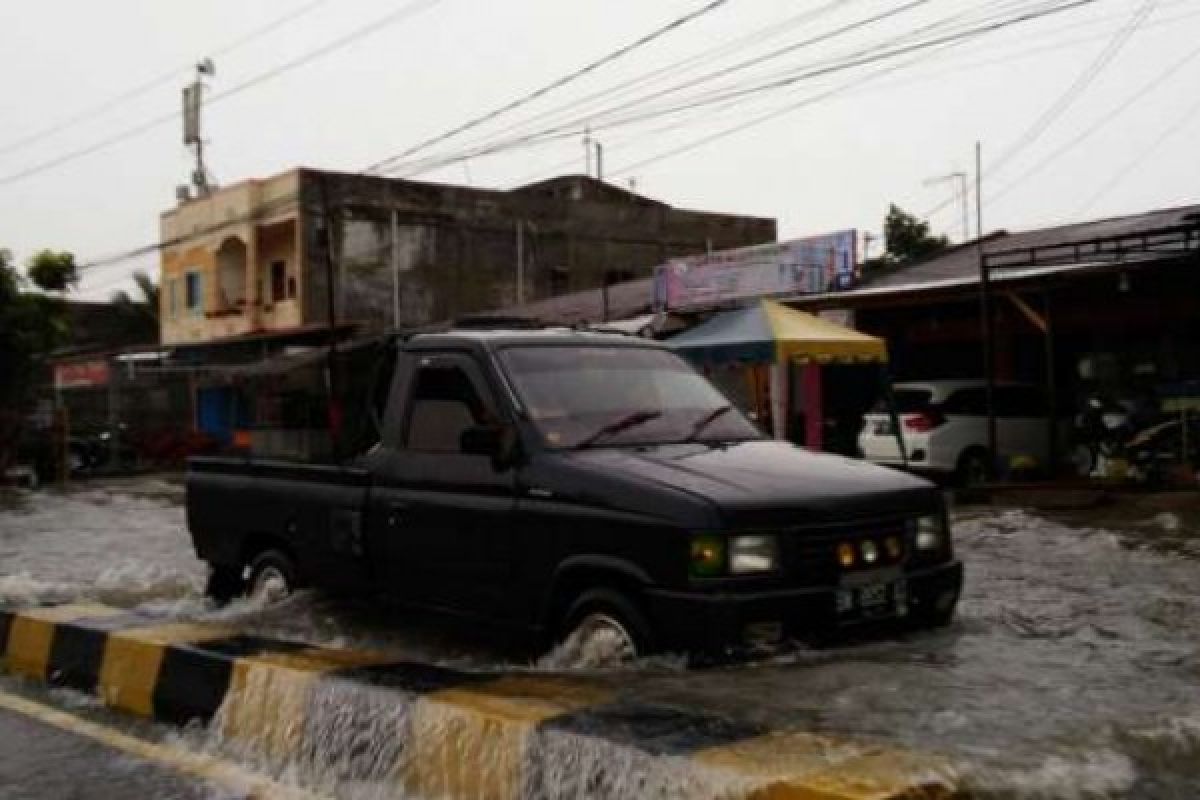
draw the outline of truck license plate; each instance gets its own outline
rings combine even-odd
[[[904,579],[894,581],[865,584],[855,588],[842,588],[837,591],[837,610],[840,615],[856,615],[862,618],[875,618],[887,616],[903,616],[907,614],[907,587]]]
[[[866,586],[859,590],[859,605],[863,610],[874,609],[887,604],[890,598],[890,588],[888,584],[876,584]]]

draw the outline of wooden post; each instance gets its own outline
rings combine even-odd
[[[1048,462],[1045,466],[1047,477],[1054,478],[1058,475],[1059,458],[1058,425],[1057,414],[1059,402],[1058,397],[1056,353],[1050,290],[1046,290],[1043,297],[1044,305],[1043,318],[1046,324],[1043,333],[1045,350],[1047,401],[1048,408],[1047,423],[1049,440],[1047,454]]]
[[[769,399],[772,423],[772,434],[775,439],[782,440],[787,438],[787,416],[788,412],[787,395],[788,361],[772,363],[769,367]]]
[[[54,421],[54,434],[56,438],[57,452],[58,479],[60,484],[65,486],[70,480],[70,462],[69,439],[70,426],[69,411],[65,405],[60,403],[55,410]]]
[[[809,362],[803,365],[803,389],[805,412],[805,446],[812,450],[819,451],[823,449],[823,416],[822,377],[821,366],[814,362]]]

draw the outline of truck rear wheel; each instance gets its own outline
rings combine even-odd
[[[635,603],[623,593],[609,588],[595,588],[584,592],[571,604],[560,630],[560,642],[577,649],[578,666],[588,667],[612,666],[631,662],[655,651],[655,641],[650,623]]]
[[[247,596],[253,600],[268,604],[278,602],[293,594],[299,586],[297,569],[291,557],[279,550],[267,550],[255,557],[250,564],[247,586]]]

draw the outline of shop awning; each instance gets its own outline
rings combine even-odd
[[[719,313],[704,323],[669,340],[668,345],[695,362],[711,364],[730,363],[777,363],[789,361],[820,363],[880,363],[888,361],[885,340],[850,329],[809,313],[794,310],[775,301],[764,299],[751,306],[738,310]]]

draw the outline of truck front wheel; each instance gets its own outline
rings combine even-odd
[[[224,606],[236,597],[240,596],[245,590],[245,583],[240,569],[224,565],[211,565],[205,588],[205,596],[212,600],[219,606]]]
[[[628,663],[655,651],[655,641],[650,623],[635,603],[623,593],[608,588],[596,588],[585,591],[572,603],[565,616],[560,634],[564,647],[570,651],[576,666],[587,667],[602,667]]]
[[[267,550],[254,558],[250,565],[247,583],[247,593],[250,599],[266,604],[278,602],[291,595],[299,586],[297,578],[298,574],[294,561],[285,553],[279,550]]]

